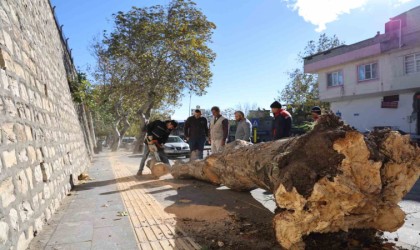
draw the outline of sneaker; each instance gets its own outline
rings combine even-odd
[[[138,176],[142,176],[142,171],[139,170],[137,173]]]

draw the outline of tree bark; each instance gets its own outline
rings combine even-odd
[[[185,164],[176,163],[171,172],[175,178],[194,178],[242,191],[259,187],[273,192],[278,208],[274,217],[274,227],[277,240],[285,249],[304,248],[302,237],[315,232],[319,233],[336,232],[356,228],[372,228],[384,231],[394,231],[403,225],[405,216],[398,203],[417,181],[420,174],[420,148],[410,143],[410,138],[393,131],[384,131],[372,133],[365,137],[360,133],[343,124],[338,118],[331,114],[323,116],[312,131],[299,137],[252,145],[241,140],[227,145],[222,153],[214,154],[201,161],[197,161]]]
[[[130,124],[128,120],[128,117],[126,116],[124,116],[122,120],[124,125],[123,126],[123,127],[120,132],[120,140],[121,142],[125,134],[128,130],[130,128]]]
[[[118,126],[120,121],[119,120],[114,124],[113,131],[113,137],[111,146],[111,150],[112,152],[116,152],[118,150],[120,143],[120,133],[118,129]]]
[[[89,109],[87,112],[87,118],[90,132],[92,140],[93,146],[94,144],[94,150],[95,148],[97,144],[97,142],[95,132],[94,125],[92,115],[92,113]]]
[[[144,141],[146,136],[146,132],[145,127],[148,124],[151,112],[151,110],[153,106],[153,102],[154,102],[153,98],[151,98],[138,110],[137,114],[139,115],[139,125],[140,131],[138,136],[137,137],[136,143],[133,149],[133,154],[136,154],[143,153],[144,149]]]

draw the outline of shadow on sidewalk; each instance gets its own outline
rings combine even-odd
[[[214,185],[192,180],[182,180],[170,179],[168,180],[157,180],[132,186],[131,189],[142,189],[153,196],[165,207],[164,212],[176,215],[176,227],[179,231],[183,231],[201,245],[203,249],[211,249],[220,248],[221,244],[226,249],[280,249],[274,235],[272,225],[273,214],[260,203],[253,198],[249,192],[238,192],[227,189],[221,189]],[[154,180],[149,177],[150,175],[136,177],[143,181]]]

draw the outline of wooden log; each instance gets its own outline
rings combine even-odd
[[[170,167],[169,165],[162,162],[157,162],[153,156],[147,163],[147,168],[148,166],[151,171],[151,174],[156,178],[160,178],[160,177],[170,173]]]
[[[259,187],[273,192],[278,208],[274,217],[274,227],[277,239],[285,249],[304,248],[302,237],[313,232],[323,233],[358,228],[372,228],[384,231],[394,231],[403,225],[405,216],[398,203],[417,181],[420,174],[420,149],[415,145],[410,143],[410,138],[393,131],[385,131],[373,133],[366,136],[343,124],[333,113],[322,117],[312,131],[302,136],[254,145],[241,141],[227,145],[222,153],[214,154],[201,161],[186,163],[176,163],[170,172],[176,178],[193,178],[228,187],[240,191],[249,190]]]

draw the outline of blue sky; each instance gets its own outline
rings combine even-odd
[[[240,103],[256,103],[259,107],[267,109],[288,81],[286,71],[302,66],[296,62],[297,55],[305,46],[308,41],[317,38],[322,31],[330,35],[335,34],[342,40],[349,44],[372,37],[379,31],[384,32],[384,23],[390,18],[419,5],[419,0],[290,0],[195,0],[198,6],[217,27],[214,33],[212,48],[218,55],[213,68],[214,77],[206,95],[201,97],[193,96],[191,106],[200,105],[202,109],[217,105],[223,109],[235,106]],[[70,38],[69,42],[76,65],[84,71],[89,64],[93,66],[95,62],[88,48],[94,37],[100,35],[102,31],[112,29],[112,14],[118,11],[127,11],[133,6],[142,7],[158,4],[168,4],[168,0],[50,0],[56,7],[56,12],[60,22],[64,27],[65,35]],[[182,100],[173,117],[177,119],[184,119],[188,116],[189,98],[188,93]]]

